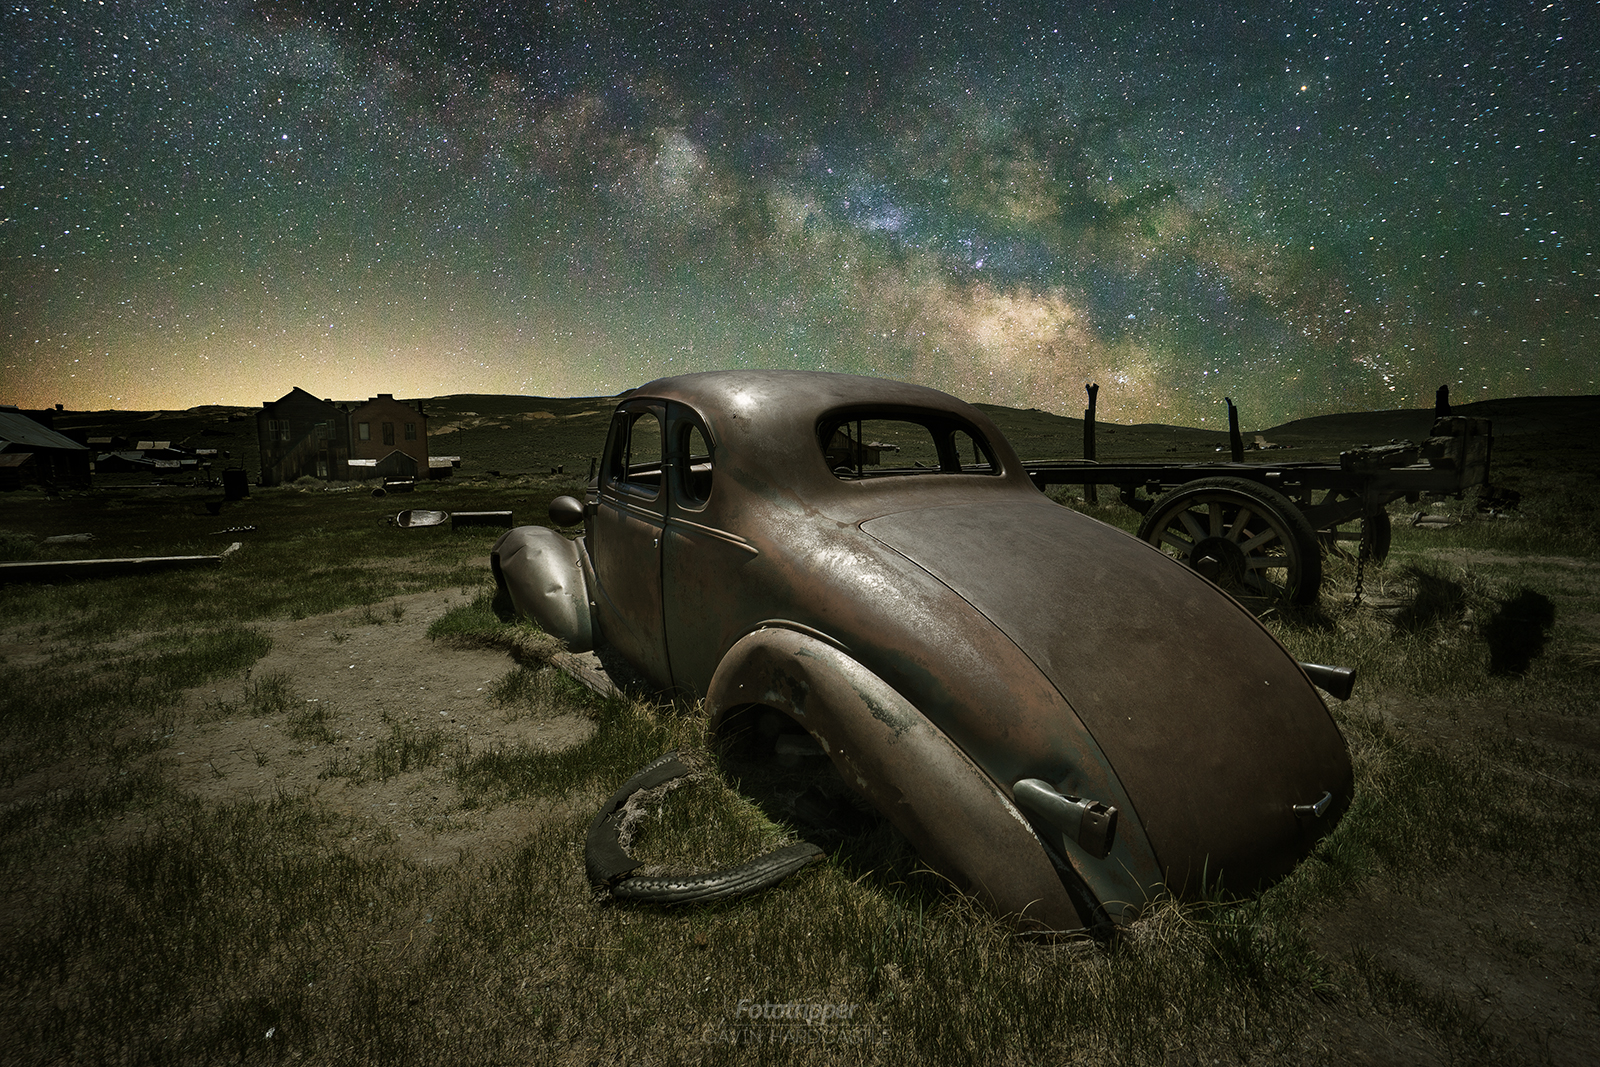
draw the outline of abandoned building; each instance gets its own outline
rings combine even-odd
[[[265,402],[257,417],[261,467],[261,484],[268,486],[293,481],[303,476],[326,479],[345,477],[345,464],[349,457],[350,429],[346,410],[331,400],[319,399],[298,386],[276,402]]]
[[[360,403],[342,403],[318,398],[298,387],[278,400],[266,402],[257,416],[261,461],[261,485],[277,485],[307,476],[321,479],[414,478],[429,469],[426,418],[419,402],[396,401],[392,394],[382,394]]]
[[[353,469],[349,477],[382,477],[386,480],[427,477],[429,461],[425,416],[422,412],[420,402],[413,404],[395,400],[391,394],[381,394],[353,408],[349,415],[351,430],[350,462]],[[362,461],[371,461],[374,474],[355,473]]]
[[[97,473],[113,474],[138,473],[162,477],[174,475],[198,475],[209,470],[220,454],[217,449],[198,449],[191,451],[176,447],[169,441],[141,440],[128,447],[104,450],[95,449],[95,469]]]
[[[90,449],[84,444],[66,437],[35,416],[8,405],[0,405],[0,488],[13,489],[29,483],[50,486],[90,484],[92,469]]]

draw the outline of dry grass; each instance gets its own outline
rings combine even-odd
[[[209,794],[182,780],[172,739],[234,721],[279,731],[314,758],[333,743],[349,709],[307,700],[292,672],[249,674],[269,622],[325,619],[332,648],[355,648],[361,635],[417,624],[391,597],[482,584],[492,535],[384,529],[374,513],[307,494],[259,494],[251,506],[264,536],[217,575],[0,590],[0,886],[0,1012],[9,1062],[206,1063],[619,1062],[1036,1063],[1335,1062],[1355,1055],[1426,1062],[1583,1062],[1600,993],[1596,881],[1600,644],[1579,621],[1600,609],[1600,590],[1581,567],[1537,565],[1489,532],[1474,546],[1401,531],[1391,564],[1366,576],[1366,607],[1351,608],[1352,565],[1336,560],[1321,608],[1266,620],[1298,657],[1357,666],[1360,698],[1334,710],[1358,766],[1358,800],[1337,831],[1284,882],[1249,902],[1152,902],[1143,919],[1114,942],[1023,942],[923,872],[881,824],[831,842],[829,858],[763,895],[703,908],[627,908],[595,900],[583,876],[583,835],[596,805],[638,766],[669,748],[696,753],[696,775],[644,805],[631,846],[648,863],[671,867],[718,865],[788,841],[798,833],[743,765],[711,752],[693,707],[590,695],[548,668],[552,642],[528,628],[500,624],[482,597],[432,624],[439,656],[492,649],[506,658],[481,700],[504,721],[580,716],[591,728],[562,746],[458,744],[440,725],[390,710],[362,743],[329,754],[318,786]],[[406,837],[333,796],[433,796],[440,827],[484,819],[517,828],[438,859],[439,830]],[[849,1015],[823,1024],[772,1018],[765,1005],[833,1006]],[[1433,949],[1396,954],[1399,930],[1444,924]],[[1496,977],[1491,999],[1451,979],[1472,969]],[[1587,561],[1522,529],[1513,544],[1544,544],[1539,555]],[[1442,896],[1434,889],[1488,881],[1495,897]],[[1510,1002],[1522,982],[1543,999]],[[1463,561],[1437,547],[1492,554]],[[1538,918],[1538,938],[1510,919]],[[1383,908],[1393,925],[1368,929]],[[1118,522],[1120,504],[1094,510]]]

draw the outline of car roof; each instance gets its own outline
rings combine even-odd
[[[745,427],[791,447],[815,443],[817,422],[829,412],[855,408],[912,409],[950,415],[979,429],[991,443],[1004,449],[1004,439],[996,426],[977,408],[946,393],[924,386],[868,376],[793,370],[728,370],[696,373],[658,379],[623,394],[620,401],[646,397],[680,401],[699,412],[715,435],[747,420]]]
[[[694,373],[657,379],[630,391],[625,397],[648,396],[682,400],[705,412],[753,413],[760,407],[766,419],[783,414],[799,415],[809,428],[822,413],[836,408],[864,404],[926,408],[958,414],[974,422],[982,420],[980,411],[948,394],[925,386],[876,377],[828,372],[792,370],[729,370]]]
[[[1004,476],[982,481],[1008,485],[1031,484],[1013,450],[993,422],[976,407],[930,387],[866,376],[792,370],[730,370],[697,373],[658,379],[620,396],[619,404],[645,397],[679,402],[699,413],[724,460],[773,485],[782,484],[810,499],[838,496],[843,484],[833,477],[823,460],[817,434],[818,421],[830,412],[875,407],[892,416],[914,411],[929,412],[963,421],[987,440]],[[924,479],[914,479],[921,487],[930,488]],[[894,492],[886,483],[879,491]],[[853,487],[846,496],[864,491]],[[881,478],[880,484],[901,480]]]

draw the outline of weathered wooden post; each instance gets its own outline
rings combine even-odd
[[[1095,434],[1095,414],[1098,384],[1087,384],[1088,407],[1085,412],[1084,429],[1083,458],[1088,461],[1094,461],[1096,457]],[[1092,482],[1086,482],[1083,486],[1085,501],[1090,504],[1097,504],[1097,484]]]
[[[1228,410],[1230,446],[1232,461],[1236,463],[1243,463],[1243,445],[1239,425],[1237,409],[1231,398],[1225,398]]]

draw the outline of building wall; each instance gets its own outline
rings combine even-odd
[[[381,394],[350,410],[349,416],[350,459],[383,460],[396,450],[414,459],[418,470],[427,471],[428,464],[427,420],[419,405],[395,400],[391,394]]]

